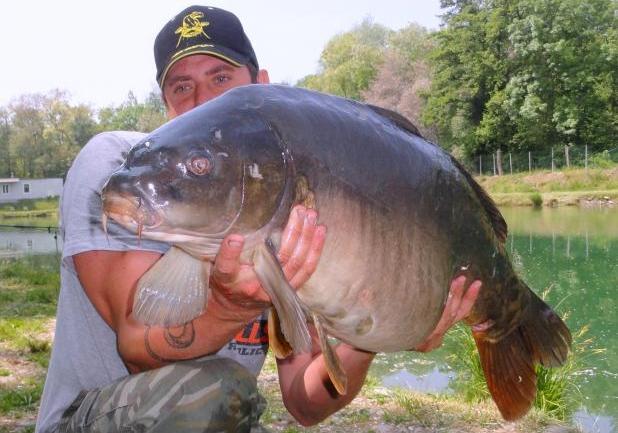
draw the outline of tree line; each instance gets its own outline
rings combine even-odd
[[[587,145],[591,152],[614,148],[618,134],[617,96],[618,66],[618,8],[615,0],[441,0],[442,22],[440,30],[431,32],[413,23],[395,32],[368,19],[349,31],[336,35],[324,46],[318,71],[301,79],[296,85],[379,105],[400,112],[415,123],[425,137],[440,144],[462,160],[472,160],[478,155],[502,152],[542,151],[557,147]],[[153,90],[144,101],[138,101],[131,92],[120,106],[95,109],[86,105],[73,105],[63,91],[23,96],[0,108],[0,177],[62,177],[80,148],[96,133],[107,130],[151,131],[165,121],[164,108],[157,90]]]
[[[618,5],[615,0],[441,0],[442,24],[440,31],[429,32],[414,24],[395,32],[367,20],[352,31],[335,36],[325,47],[320,60],[320,71],[301,80],[299,85],[392,108],[409,117],[425,135],[464,160],[497,151],[512,152],[548,150],[555,146],[587,145],[592,152],[616,147],[618,134],[617,92],[618,76]]]
[[[4,107],[0,107],[0,177],[44,178],[49,177],[64,177],[74,158],[86,142],[99,132],[115,130],[151,131],[165,122],[165,112],[163,104],[157,92],[153,90],[143,101],[139,101],[131,92],[120,106],[110,106],[96,110],[86,104],[72,104],[65,91],[54,90],[44,94],[28,94],[20,96]]]

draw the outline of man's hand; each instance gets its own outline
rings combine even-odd
[[[317,212],[299,205],[292,210],[287,224],[282,234],[281,243],[278,258],[285,274],[292,287],[299,288],[307,281],[316,268],[324,243],[327,227],[317,224]],[[215,289],[212,296],[223,296],[226,302],[244,308],[261,311],[270,304],[270,299],[262,287],[254,271],[252,264],[241,262],[240,258],[244,242],[243,235],[232,234],[225,238],[216,259],[210,281],[211,285]]]
[[[438,347],[442,344],[443,338],[446,332],[457,322],[465,318],[470,312],[478,296],[482,283],[478,279],[471,284],[466,292],[465,285],[466,280],[465,276],[459,276],[452,281],[448,297],[442,316],[433,332],[418,346],[414,350],[421,352],[428,352]]]

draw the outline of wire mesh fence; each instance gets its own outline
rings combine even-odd
[[[618,162],[618,147],[600,152],[590,152],[587,146],[564,146],[542,151],[533,151],[517,153],[496,151],[495,153],[476,156],[473,161],[467,161],[466,165],[468,169],[479,175],[498,175],[509,174],[539,170],[562,170],[570,168],[605,168]]]

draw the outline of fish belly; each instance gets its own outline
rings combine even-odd
[[[447,241],[431,221],[416,221],[414,214],[381,209],[346,194],[331,191],[321,197],[318,208],[321,222],[327,226],[328,233],[326,243],[318,267],[308,282],[297,292],[305,305],[323,317],[325,327],[330,335],[361,349],[377,352],[391,352],[411,349],[420,343],[435,327],[442,313],[452,271]]]

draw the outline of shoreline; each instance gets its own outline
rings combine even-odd
[[[503,193],[489,192],[489,194],[498,206],[511,207],[534,207],[531,196],[538,194],[542,199],[542,205],[546,207],[578,206],[582,208],[614,208],[618,207],[618,190],[594,190],[590,191],[564,191],[538,192],[515,192]]]

